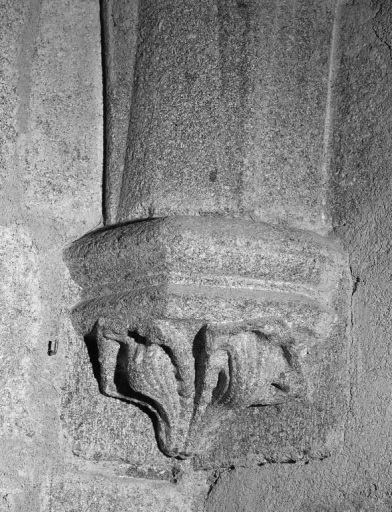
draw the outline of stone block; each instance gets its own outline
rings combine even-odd
[[[125,477],[117,477],[107,471],[95,471],[78,470],[68,471],[63,474],[54,476],[51,485],[50,512],[77,512],[81,510],[88,512],[117,512],[122,511],[143,512],[188,512],[195,511],[194,504],[194,494],[185,488],[168,482],[150,481]]]
[[[334,11],[333,3],[309,1],[297,3],[287,0],[280,2],[226,1],[194,3],[187,0],[169,0],[158,5],[155,1],[145,1],[137,12],[138,26],[132,6],[124,14],[129,24],[119,24],[116,13],[106,18],[105,26],[111,36],[105,53],[110,79],[108,90],[108,172],[107,208],[111,210],[111,223],[171,215],[196,215],[214,213],[224,215],[253,217],[264,222],[283,222],[296,227],[326,233],[330,225],[327,202],[328,176],[328,82],[330,78],[330,53]],[[132,83],[128,82],[125,69],[134,74]],[[128,52],[120,51],[125,41],[128,45]],[[132,130],[122,119],[128,115]],[[121,104],[126,111],[117,112],[117,104]],[[137,30],[137,47],[132,41]]]

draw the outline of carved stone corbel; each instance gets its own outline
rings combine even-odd
[[[167,455],[185,458],[193,454],[201,467],[227,466],[243,457],[262,462],[326,457],[342,438],[347,393],[345,332],[349,283],[345,253],[333,237],[329,207],[328,170],[333,122],[332,90],[336,52],[329,54],[328,43],[333,36],[333,15],[322,13],[323,23],[303,6],[287,11],[277,2],[146,0],[142,2],[102,0],[105,95],[105,133],[104,228],[81,238],[65,251],[72,278],[80,285],[83,301],[73,310],[74,325],[83,336],[93,334],[98,345],[100,371],[99,386],[104,394],[146,407],[155,418],[158,443]],[[282,16],[281,34],[276,31]]]
[[[156,418],[156,432],[159,445],[166,455],[184,458],[199,453],[205,448],[206,439],[218,435],[222,424],[234,413],[253,406],[270,406],[287,402],[310,403],[317,399],[317,381],[327,340],[337,321],[335,306],[339,283],[344,277],[344,258],[335,242],[300,230],[289,230],[236,219],[172,217],[114,227],[87,235],[67,249],[67,258],[72,276],[82,286],[85,299],[73,312],[79,331],[95,336],[99,354],[101,393],[147,407]]]

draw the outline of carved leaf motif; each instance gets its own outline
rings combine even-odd
[[[158,421],[157,435],[160,446],[167,455],[185,458],[196,452],[205,434],[219,427],[219,422],[233,410],[250,406],[275,404],[304,394],[305,386],[293,347],[294,343],[284,326],[264,323],[230,326],[202,326],[196,322],[167,319],[154,319],[148,326],[142,325],[122,336],[112,332],[105,332],[104,327],[98,328],[98,345],[101,367],[101,389],[108,395],[144,404],[155,413]],[[127,392],[114,375],[125,375],[129,388]],[[117,356],[112,344],[117,344]]]
[[[212,355],[218,350],[226,352],[228,359],[228,367],[229,375],[227,379],[228,383],[227,389],[216,398],[214,402],[233,407],[247,407],[251,405],[265,405],[279,403],[287,399],[288,392],[294,393],[299,391],[298,373],[298,369],[292,367],[289,347],[282,345],[280,339],[275,340],[268,337],[260,331],[251,329],[231,334],[209,331],[207,338],[207,351]]]
[[[148,335],[141,340],[137,333],[132,333],[133,335],[128,342],[129,352],[127,377],[131,388],[153,400],[161,425],[160,440],[165,452],[170,455],[182,456],[187,437],[193,406],[194,368],[192,358],[186,357],[192,348],[192,335],[189,331],[189,325],[179,322],[174,324],[168,321],[155,321],[152,326],[144,332]]]
[[[162,443],[170,448],[170,452],[176,453],[180,450],[182,438],[184,437],[183,428],[183,422],[180,414],[182,410],[181,403],[181,398],[178,392],[175,374],[175,367],[173,366],[169,357],[159,345],[137,343],[132,337],[128,343],[129,350],[128,367],[128,381],[132,389],[148,398],[156,411],[157,411],[161,426],[159,434]]]

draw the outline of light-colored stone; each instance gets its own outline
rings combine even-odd
[[[329,141],[328,108],[328,88],[333,15],[333,2],[298,2],[211,1],[167,0],[163,2],[145,1],[139,8],[138,45],[130,44],[128,56],[119,50],[109,37],[106,52],[110,76],[118,75],[119,87],[111,78],[108,100],[115,105],[113,114],[108,108],[108,131],[121,140],[127,140],[126,159],[117,139],[111,144],[110,157],[120,163],[108,167],[107,209],[111,212],[110,223],[170,215],[193,215],[214,214],[252,218],[273,224],[280,223],[324,233],[330,228],[327,201],[328,175],[327,146]],[[130,130],[127,125],[120,133],[117,126],[117,101],[125,107],[131,93]],[[123,67],[135,69],[131,92],[125,86]],[[105,23],[111,26],[110,37],[119,32],[116,24],[109,15]],[[134,27],[133,13],[127,29]],[[122,183],[121,187],[110,187],[111,183]]]
[[[190,0],[117,4],[109,0],[102,3],[106,119],[105,203],[105,227],[81,238],[64,253],[73,278],[82,288],[82,301],[74,310],[75,328],[85,337],[97,382],[102,393],[146,408],[155,418],[155,432],[160,447],[167,456],[185,458],[197,454],[199,467],[224,467],[243,459],[283,461],[327,456],[342,433],[347,388],[345,384],[345,328],[349,285],[346,260],[336,242],[325,236],[331,228],[327,197],[330,132],[330,93],[336,54],[332,5],[296,5],[289,11],[274,3],[268,6],[253,2],[194,2]],[[113,432],[126,421],[121,410],[108,420]],[[120,435],[115,444],[129,452],[129,441]],[[134,451],[131,462],[140,461],[140,453]],[[82,411],[83,424],[92,422]],[[345,390],[333,401],[338,388]],[[333,376],[327,370],[333,362]]]
[[[69,471],[64,474],[56,476],[52,481],[50,491],[51,495],[50,512],[70,512],[83,510],[87,512],[116,512],[128,510],[136,512],[194,512],[202,510],[203,496],[207,490],[204,479],[195,475],[177,484],[172,483],[131,478],[127,476],[117,477],[108,471],[90,465],[87,470],[83,469],[73,472]],[[196,501],[194,495],[198,496]]]
[[[21,186],[25,192],[25,205],[30,214],[39,217],[53,217],[68,227],[68,236],[76,236],[76,227],[84,225],[84,229],[95,227],[101,220],[102,147],[103,143],[102,128],[102,99],[99,18],[98,5],[93,2],[74,2],[71,8],[64,8],[64,1],[42,2],[38,35],[36,35],[36,56],[29,65],[29,95],[23,134],[23,141],[19,155],[22,174]],[[57,19],[61,12],[61,20]]]
[[[19,512],[45,510],[48,502],[46,491],[51,472],[61,465],[69,452],[61,429],[60,414],[61,391],[66,343],[64,336],[68,305],[77,300],[77,294],[67,275],[61,252],[66,243],[100,222],[101,135],[102,131],[99,69],[99,12],[97,2],[64,3],[60,2],[6,0],[1,2],[0,57],[0,145],[0,254],[1,352],[0,440],[1,448],[0,471],[0,510]],[[83,148],[89,155],[88,165],[61,148]],[[59,342],[58,354],[52,358],[47,353],[50,339]]]
[[[392,380],[390,347],[392,327],[391,260],[392,221],[391,210],[391,118],[390,114],[392,69],[390,48],[391,2],[381,0],[374,2],[341,2],[339,61],[337,80],[334,86],[335,104],[333,156],[331,181],[333,186],[333,216],[335,229],[348,248],[353,281],[353,292],[351,305],[350,354],[349,362],[351,399],[349,404],[343,450],[328,459],[306,465],[267,465],[258,469],[239,469],[223,476],[210,494],[206,509],[210,512],[232,512],[242,510],[249,512],[288,512],[300,510],[306,512],[343,512],[347,511],[386,512],[392,508],[390,485],[392,474],[391,455],[392,443],[391,399]]]
[[[83,287],[83,300],[74,310],[75,326],[88,340],[96,377],[104,394],[142,405],[157,417],[156,434],[161,449],[168,455],[186,457],[197,453],[201,467],[224,467],[249,456],[255,460],[283,460],[326,456],[341,440],[346,392],[339,392],[341,398],[332,400],[338,389],[345,389],[345,319],[347,304],[347,283],[346,260],[338,242],[301,230],[285,229],[243,220],[212,217],[186,217],[176,216],[103,229],[87,235],[70,246],[65,253],[72,277]],[[127,408],[115,417],[108,418],[114,433]],[[246,407],[279,404],[293,399],[279,407],[254,409],[251,413]],[[222,378],[226,379],[227,393],[221,392]],[[328,366],[334,360],[333,376],[328,375]],[[228,437],[237,441],[227,445]],[[327,413],[330,421],[321,422]],[[230,413],[238,411],[236,419]]]
[[[94,510],[191,510],[196,507],[193,492],[207,494],[207,489],[189,481],[187,487],[150,480],[161,472],[167,478],[184,467],[164,458],[156,447],[149,418],[140,411],[100,395],[84,340],[73,332],[66,311],[81,298],[61,261],[62,247],[100,224],[102,158],[101,81],[98,1],[5,0],[1,2],[0,59],[0,115],[1,293],[1,433],[0,486],[0,509],[12,512]],[[329,45],[335,1],[308,0],[301,2],[218,2],[221,14],[221,39],[227,51],[222,71],[227,109],[204,129],[211,141],[217,133],[236,137],[235,145],[217,144],[200,161],[219,164],[244,162],[249,180],[247,201],[240,205],[248,219],[270,221],[323,231],[326,225],[319,223],[323,178],[312,174],[318,160],[332,176],[331,198],[335,226],[349,250],[354,282],[351,359],[349,391],[351,398],[342,454],[317,463],[272,465],[223,473],[208,498],[207,510],[282,511],[390,511],[391,452],[390,265],[390,106],[391,54],[389,1],[339,2],[343,13],[336,52],[339,81],[333,84],[330,125],[325,122]],[[220,213],[236,217],[234,181],[224,182],[224,173],[210,174],[211,166],[203,164],[200,175],[189,172],[188,178],[195,181],[188,207],[199,215],[197,198],[209,214],[211,204],[218,204]],[[259,68],[250,71],[257,83],[251,94],[261,108],[249,113],[247,130],[236,133],[234,122],[241,109],[241,73],[230,74],[245,45],[257,55]],[[182,192],[176,195],[165,181],[172,153],[184,151],[179,145],[162,154],[169,163],[158,169],[157,164],[166,141],[163,136],[149,162],[162,186],[140,210],[166,213],[183,201]],[[242,457],[234,464],[247,466],[261,462],[247,454],[245,423],[242,418],[224,427],[217,457],[228,466],[227,445]],[[240,19],[239,11],[252,11],[256,5],[263,10],[263,18],[252,17],[255,41],[245,38],[243,47],[235,45],[246,27],[246,16]],[[254,127],[253,158],[247,161],[236,150]],[[268,168],[263,188],[264,202],[255,207],[260,190],[256,164],[262,160]],[[304,75],[315,79],[315,97],[299,81]],[[55,357],[47,357],[48,340],[57,339],[60,347]],[[342,364],[338,353],[326,362],[327,373],[333,378],[329,368]],[[217,195],[205,194],[204,184],[212,177]],[[304,197],[310,197],[307,211],[293,211]],[[176,97],[166,105],[176,122]],[[322,160],[329,139],[331,162]],[[111,432],[109,419],[122,417]],[[200,74],[204,81],[217,80],[212,68],[210,78]],[[217,41],[216,33],[206,34],[206,41]],[[274,131],[265,130],[271,120],[277,122]],[[323,426],[328,414],[321,413],[319,419]],[[168,25],[155,28],[169,32],[171,20]],[[185,146],[195,152],[190,137]],[[151,460],[158,472],[148,472]],[[128,455],[137,452],[133,465]],[[184,86],[196,78],[189,74]],[[309,97],[317,102],[311,111]],[[165,196],[171,198],[171,205],[164,204]],[[117,1],[119,8],[132,5]],[[206,96],[217,93],[213,86]],[[85,465],[96,458],[94,467]],[[211,485],[218,475],[211,473]]]

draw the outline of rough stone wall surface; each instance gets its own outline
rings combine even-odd
[[[274,224],[285,224],[326,234],[329,224],[324,198],[327,181],[322,163],[325,138],[325,100],[329,70],[330,41],[333,22],[333,1],[262,1],[213,0],[198,2],[180,0],[159,2],[146,0],[140,3],[137,47],[129,45],[129,60],[116,48],[106,51],[107,62],[116,65],[116,49],[122,66],[132,68],[136,59],[129,132],[121,192],[118,202],[117,222],[169,215],[219,215],[254,219]],[[108,210],[116,209],[112,195],[119,192],[113,184],[120,181],[121,168],[111,168],[116,177],[108,182]],[[114,142],[113,146],[119,161],[124,156]],[[130,100],[119,85],[117,96]],[[120,84],[126,81],[116,69]],[[111,136],[115,140],[119,135],[118,130]]]
[[[0,118],[0,193],[1,197],[0,244],[0,325],[1,339],[0,364],[0,510],[16,512],[52,512],[128,510],[187,511],[191,509],[194,494],[205,494],[206,488],[198,475],[183,476],[180,483],[129,477],[129,464],[113,463],[99,464],[96,446],[107,450],[112,440],[107,426],[99,422],[99,408],[105,407],[105,399],[99,393],[93,376],[86,346],[71,325],[69,310],[79,299],[79,291],[69,277],[61,255],[67,244],[102,224],[102,169],[103,155],[101,51],[99,1],[21,0],[1,0],[0,5],[0,68],[1,113]],[[91,417],[89,403],[94,407],[96,440],[90,439],[91,462],[78,458],[77,441],[83,434],[83,421]],[[80,410],[70,409],[76,415],[72,421],[76,434],[62,414],[65,402],[81,387],[84,399]],[[135,408],[141,429],[145,425],[147,436],[153,436],[148,418]],[[48,345],[50,341],[58,341],[58,354],[49,358]],[[153,456],[157,450],[153,442],[149,451],[143,457]],[[111,450],[115,452],[115,438]]]
[[[390,39],[391,29],[391,7],[389,2],[378,1],[342,2],[340,47],[341,63],[337,73],[335,101],[332,171],[332,191],[334,198],[334,226],[349,251],[353,281],[350,363],[351,380],[350,385],[351,402],[347,420],[344,448],[342,452],[320,462],[307,464],[271,465],[252,469],[241,468],[222,474],[209,496],[207,508],[208,512],[289,512],[293,511],[316,512],[384,512],[392,510],[392,496],[391,485],[392,413],[390,395],[392,383],[390,341],[392,327],[390,307],[392,299],[390,284],[391,268],[390,256],[392,232],[391,201],[391,81],[392,67]]]
[[[90,411],[124,407],[100,396],[93,376],[86,346],[72,328],[67,311],[79,298],[61,257],[65,245],[101,224],[102,126],[102,90],[98,0],[1,0],[0,59],[1,114],[0,119],[0,190],[1,198],[0,277],[1,350],[0,365],[0,510],[19,512],[34,511],[47,512],[149,510],[186,512],[202,508],[203,497],[207,495],[206,474],[185,471],[179,483],[134,478],[139,470],[120,460],[101,462],[102,452],[115,452],[115,434],[97,418],[93,429],[97,437],[85,439],[82,410],[90,420]],[[388,0],[342,2],[342,63],[335,92],[336,106],[332,164],[335,230],[345,242],[350,255],[353,278],[350,380],[351,405],[348,414],[344,451],[328,459],[303,465],[290,464],[237,468],[221,473],[207,496],[206,508],[207,512],[230,511],[302,512],[385,511],[392,510],[391,470],[391,357],[389,343],[391,330],[390,247],[392,221],[390,211],[390,155],[391,12]],[[155,457],[163,472],[168,469],[154,445],[133,447],[150,460]],[[70,404],[71,417],[61,417],[64,404],[82,389],[84,404]],[[135,408],[132,420],[139,430],[151,429],[149,420]],[[47,356],[48,340],[59,341],[58,353],[53,357]],[[78,438],[82,441],[83,453],[77,453]]]
[[[74,336],[66,312],[77,293],[70,283],[61,255],[64,244],[100,223],[101,127],[101,95],[97,4],[93,2],[65,2],[57,1],[1,1],[1,71],[0,75],[1,103],[0,127],[1,150],[0,290],[1,334],[0,380],[1,386],[0,408],[1,414],[0,509],[20,511],[44,510],[47,502],[45,489],[66,448],[61,434],[59,411],[62,376],[66,355],[66,341]],[[60,342],[57,356],[51,359],[47,354],[49,340]]]

